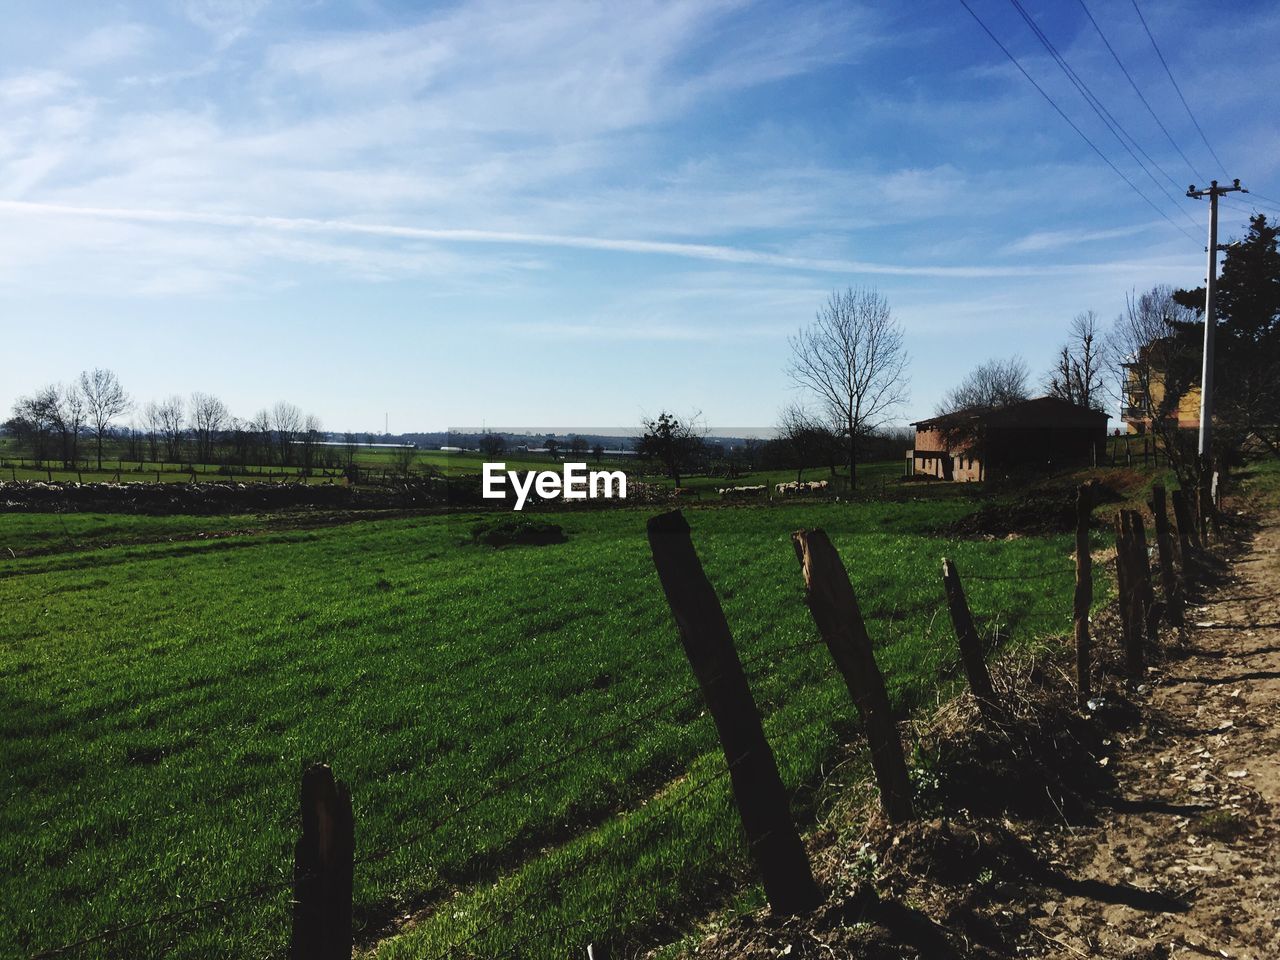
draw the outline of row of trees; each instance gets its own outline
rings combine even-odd
[[[306,473],[318,466],[342,466],[340,458],[320,453],[327,438],[319,419],[284,400],[246,420],[232,415],[224,402],[214,395],[197,391],[186,398],[177,395],[136,406],[112,370],[94,369],[68,384],[51,384],[17,400],[4,429],[28,450],[39,466],[58,461],[68,469],[83,461],[82,440],[92,439],[97,467],[101,470],[105,443],[114,441],[119,459],[156,462],[298,467]],[[354,434],[344,435],[344,454],[348,465],[358,445]],[[140,416],[128,425],[118,423],[132,409]]]

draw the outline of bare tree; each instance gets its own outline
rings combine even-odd
[[[302,456],[302,466],[304,475],[310,475],[313,468],[318,447],[322,440],[322,427],[320,419],[315,414],[308,414],[304,420],[300,437],[300,445]]]
[[[1195,454],[1183,441],[1178,414],[1179,408],[1188,391],[1198,384],[1200,351],[1196,311],[1178,302],[1170,286],[1158,285],[1140,295],[1128,294],[1125,311],[1117,318],[1105,346],[1105,354],[1109,364],[1119,375],[1114,381],[1113,392],[1120,402],[1125,420],[1136,423],[1156,436],[1180,479],[1189,483],[1194,482],[1197,465]]]
[[[1026,399],[1029,394],[1029,370],[1025,361],[1018,355],[1005,359],[994,359],[983,362],[973,369],[961,383],[944,394],[937,410],[938,415],[965,410],[981,411],[993,409]]]
[[[343,432],[343,449],[345,457],[345,467],[350,468],[354,462],[355,457],[358,447],[357,434],[350,432]]]
[[[392,467],[395,474],[405,479],[409,478],[412,474],[418,458],[418,451],[412,444],[395,448],[392,454]]]
[[[182,449],[185,436],[185,404],[180,396],[174,395],[157,405],[157,412],[160,436],[165,448],[165,458],[167,462],[179,463],[182,459]]]
[[[282,465],[292,465],[294,458],[293,446],[303,425],[302,411],[296,406],[283,400],[273,406],[270,416]]]
[[[159,461],[159,448],[162,431],[162,422],[160,412],[160,405],[153,401],[148,401],[144,406],[142,412],[144,424],[144,428],[149,454],[149,459],[153,462]]]
[[[1103,352],[1097,314],[1091,309],[1076,315],[1070,323],[1067,342],[1060,347],[1054,366],[1046,377],[1045,388],[1048,395],[1100,411],[1105,408],[1103,385]]]
[[[271,415],[265,408],[256,413],[249,426],[256,436],[256,441],[260,462],[269,466],[273,460],[273,436]]]
[[[789,339],[793,357],[788,372],[795,384],[812,392],[824,407],[838,433],[846,440],[850,485],[856,487],[856,456],[860,438],[886,423],[908,398],[908,384],[905,373],[908,360],[902,327],[893,318],[887,300],[873,289],[848,289],[832,293],[811,324]]]
[[[783,409],[779,417],[778,434],[788,445],[797,473],[797,481],[802,481],[804,469],[830,462],[834,467],[834,462],[830,455],[837,442],[827,425],[800,404],[792,404]]]
[[[89,425],[95,437],[97,468],[102,469],[102,457],[103,441],[113,421],[127,410],[131,404],[130,398],[124,390],[114,372],[106,369],[97,368],[82,372],[79,379],[79,391],[82,396]]]
[[[190,398],[190,410],[192,433],[196,442],[196,457],[202,463],[213,463],[213,446],[218,436],[230,418],[229,411],[223,402],[215,396],[196,391]]]
[[[60,452],[65,449],[64,419],[59,409],[61,405],[61,389],[55,385],[50,385],[29,396],[20,397],[13,406],[13,416],[5,427],[29,447],[37,466],[44,466],[47,460],[53,459],[56,450]],[[53,441],[56,434],[60,441],[56,448]]]
[[[502,434],[490,432],[486,430],[482,434],[479,441],[479,448],[482,453],[490,457],[495,457],[504,453],[507,447],[507,443],[506,439]]]

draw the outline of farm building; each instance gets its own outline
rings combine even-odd
[[[980,481],[1026,470],[1049,470],[1093,461],[1106,439],[1109,415],[1049,396],[1020,401],[990,410],[963,410],[914,423],[916,433],[915,448],[908,452],[910,474],[960,482]]]

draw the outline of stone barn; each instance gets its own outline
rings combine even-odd
[[[1101,454],[1107,435],[1107,414],[1046,395],[987,410],[963,410],[914,423],[916,434],[915,448],[908,453],[911,474],[959,482],[974,482],[1003,477],[1014,473],[1049,472],[1057,469],[1090,464]]]

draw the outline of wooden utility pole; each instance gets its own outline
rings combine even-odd
[[[751,856],[759,872],[770,907],[776,913],[785,915],[809,911],[823,900],[813,877],[807,854],[791,817],[788,799],[721,606],[693,546],[688,524],[679,509],[650,518],[647,525],[647,534],[659,580],[676,623],[680,639],[718,732]]]
[[[1189,187],[1186,195],[1197,200],[1209,196],[1210,208],[1207,257],[1206,302],[1202,365],[1200,418],[1198,442],[1198,452],[1202,465],[1209,463],[1212,451],[1212,412],[1214,380],[1214,346],[1216,317],[1217,247],[1218,197],[1231,192],[1247,192],[1240,185],[1239,179],[1235,179],[1231,187],[1220,187],[1217,180],[1212,180],[1210,188],[1197,190],[1194,184]]]

